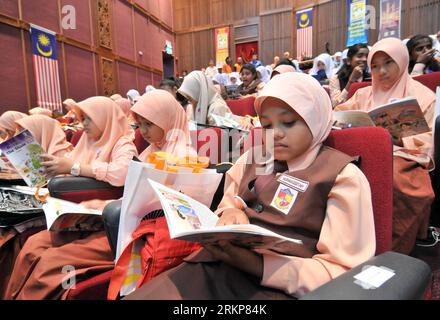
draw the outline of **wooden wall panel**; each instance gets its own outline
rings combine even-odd
[[[341,49],[345,48],[347,36],[347,4],[346,0],[336,0],[338,1],[333,1],[317,6],[314,11],[313,38],[313,47],[314,56],[325,51],[325,43],[329,41],[331,52],[342,51]]]
[[[223,24],[227,24],[233,21],[234,13],[233,7],[233,3],[236,2],[235,0],[211,0],[211,24],[216,25]],[[237,1],[237,2],[241,3],[241,1]],[[194,23],[197,20],[193,20]],[[193,26],[197,25],[199,24],[195,24]],[[206,11],[204,12],[208,12],[210,11]]]
[[[122,1],[118,0],[113,0],[113,33],[114,47],[116,54],[128,59],[135,60],[134,48],[133,19],[132,15],[133,9],[126,3]]]
[[[175,0],[173,1],[174,9],[174,16],[173,14],[174,26],[175,30],[182,30],[189,29],[191,26],[191,2],[187,0]],[[208,16],[209,18],[209,15],[205,15]]]
[[[192,5],[190,13],[191,19],[191,24],[186,27],[190,28],[192,27],[199,26],[208,25],[214,23],[211,19],[211,10],[215,10],[215,6],[210,2],[212,1],[198,0],[192,0],[191,2],[189,1]]]
[[[85,50],[69,45],[65,45],[66,61],[66,73],[69,93],[69,97],[77,101],[79,101],[95,95],[97,91],[95,79],[93,71],[94,69],[93,64],[94,54]]]
[[[137,87],[136,72],[136,68],[127,64],[122,62],[118,62],[117,64],[118,72],[117,71],[118,77],[118,88],[117,92],[122,95],[125,96],[127,92],[131,89],[135,89]]]
[[[149,36],[149,42],[151,49],[151,67],[161,70],[163,69],[162,51],[163,51],[165,46],[164,35],[163,36],[164,31],[157,25],[152,22],[150,26],[151,33],[145,36]]]
[[[0,78],[0,90],[1,94],[0,105],[1,114],[9,109],[27,112],[27,103],[25,85],[24,62],[22,52],[22,44],[20,34],[20,30],[4,25],[0,24],[0,42],[2,45],[2,51],[0,62],[0,70],[2,70],[2,75]]]
[[[232,19],[232,21],[238,21],[243,20],[250,17],[254,17],[259,15],[259,0],[242,0],[240,1],[232,1],[232,6],[229,10],[233,9],[232,10],[233,14]]]
[[[152,52],[149,38],[152,33],[151,24],[143,15],[136,11],[134,15],[134,20],[136,44],[136,50],[135,54],[136,58],[136,62],[144,65],[151,66],[151,60]],[[141,56],[139,53],[140,50],[143,54]]]
[[[91,45],[93,44],[92,35],[92,22],[90,18],[92,13],[91,11],[92,9],[91,5],[95,5],[95,1],[92,0],[92,4],[89,0],[60,0],[61,8],[66,5],[72,5],[75,9],[76,25],[76,29],[62,29],[62,33],[67,36],[71,38],[82,42]],[[60,19],[61,19],[65,16],[61,12]]]
[[[163,1],[161,0],[148,0],[148,7],[147,9],[150,13],[158,18],[160,17],[159,4],[160,1]]]
[[[162,21],[172,28],[174,27],[173,18],[173,1],[171,0],[160,0],[160,4],[159,11],[160,15],[159,16]]]
[[[141,69],[138,69],[137,72],[137,78],[138,80],[137,89],[142,95],[144,91],[145,93],[145,87],[152,84],[152,73],[149,72]]]
[[[46,28],[58,33],[60,32],[59,14],[58,7],[58,1],[36,0],[21,0],[23,16],[23,20]]]
[[[292,34],[294,26],[293,16],[291,11],[269,15],[261,16],[261,29],[260,58],[264,64],[271,64],[274,56],[282,56],[285,51],[289,51],[293,55],[292,40]]]
[[[280,9],[281,8],[292,8],[292,0],[260,0],[259,3],[260,8],[260,12],[262,12]]]
[[[410,12],[406,16],[409,22],[405,24],[405,27],[403,31],[403,37],[408,37],[412,35],[419,34],[433,34],[440,30],[440,0],[420,0],[416,1],[403,1],[405,4],[405,10]]]
[[[17,0],[0,0],[0,14],[4,14],[6,15],[14,18],[18,18],[19,17],[19,13],[18,4]]]

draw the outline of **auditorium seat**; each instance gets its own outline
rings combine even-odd
[[[434,92],[436,92],[436,87],[440,85],[440,72],[433,72],[435,73],[426,74],[414,77],[413,79],[420,82],[421,83],[430,89]],[[358,82],[360,83],[355,83],[351,85],[347,96],[347,99],[351,98],[358,89],[372,85],[371,84],[371,82]]]
[[[251,96],[240,99],[234,100],[226,100],[226,102],[233,114],[241,116],[245,116],[247,115],[252,116],[256,116],[256,112],[254,106],[255,98],[254,96]]]

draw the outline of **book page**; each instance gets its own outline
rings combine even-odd
[[[434,109],[434,115],[432,127],[432,133],[433,139],[435,136],[435,125],[437,117],[439,117],[440,115],[440,86],[438,86],[436,90],[436,101]]]
[[[186,232],[206,228],[215,227],[218,220],[218,217],[206,206],[183,194],[149,179],[149,181],[153,189],[159,198],[167,220],[171,238],[176,238],[180,235]]]
[[[236,245],[253,249],[266,249],[287,254],[293,254],[298,253],[302,244],[301,240],[288,238],[256,225],[250,224],[220,226],[216,226],[218,218],[210,209],[190,197],[173,190],[153,181],[149,181],[160,200],[166,216],[171,238],[208,244],[216,243],[221,240],[229,241]]]
[[[75,203],[55,198],[49,197],[43,207],[46,218],[47,225],[47,229],[53,231],[98,231],[103,229],[102,213],[101,211],[89,209]]]
[[[422,111],[416,99],[412,97],[406,97],[408,98],[398,100],[386,105],[374,109],[369,112],[369,115],[376,125],[386,129],[390,132],[394,145],[403,146],[402,138],[419,134],[431,131],[430,130]]]
[[[366,112],[357,110],[348,110],[346,111],[339,111],[333,112],[333,126],[338,128],[345,129],[355,127],[375,126],[374,122]]]
[[[36,187],[45,183],[48,179],[45,168],[41,164],[41,159],[40,157],[44,152],[41,146],[36,142],[34,138],[28,130],[24,130],[12,138],[0,144],[0,149],[12,164],[29,187]]]
[[[192,173],[192,169],[189,168],[179,167],[179,172],[175,173],[162,170],[154,169],[155,165],[132,161],[129,166],[124,191],[121,208],[121,215],[119,227],[116,259],[120,256],[125,248],[131,241],[133,233],[144,217],[153,210],[163,209],[158,197],[149,183],[149,179],[170,187],[174,187],[179,188],[179,191],[194,198],[205,205],[210,205],[223,175],[218,173],[213,169],[202,169],[200,173]]]

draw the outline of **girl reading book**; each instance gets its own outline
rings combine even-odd
[[[7,111],[1,115],[0,118],[0,142],[6,141],[7,140],[11,138],[16,134],[17,128],[15,121],[28,116],[29,115],[16,111]]]
[[[73,150],[73,146],[68,142],[59,122],[45,115],[38,114],[40,115],[33,115],[17,120],[16,123],[20,129],[24,129],[29,130],[34,138],[41,146],[46,153],[54,156],[61,157]]]
[[[301,296],[372,257],[375,251],[375,232],[369,183],[363,174],[352,162],[354,158],[322,145],[331,130],[331,102],[325,90],[310,76],[297,73],[286,73],[274,77],[264,88],[255,105],[264,131],[273,130],[273,141],[266,140],[265,145],[273,147],[271,153],[276,161],[260,164],[253,160],[252,150],[245,153],[227,173],[224,197],[216,212],[220,217],[218,225],[253,223],[288,237],[302,240],[305,245],[299,246],[296,255],[285,255],[263,250],[251,250],[238,247],[226,242],[208,246],[186,258],[184,263],[158,276],[125,298],[132,299],[288,299]],[[278,181],[281,177],[299,182],[305,187],[301,192]],[[246,207],[233,199],[237,194],[246,202]]]
[[[406,254],[410,253],[415,244],[417,236],[423,239],[427,237],[430,208],[434,197],[429,174],[432,164],[432,132],[402,138],[403,146],[395,146],[393,162],[394,178],[393,211],[393,250]],[[369,111],[375,108],[389,103],[394,99],[400,99],[411,96],[417,99],[429,128],[432,128],[434,112],[435,94],[429,89],[420,83],[412,79],[408,73],[409,55],[405,47],[398,38],[388,38],[375,43],[368,57],[368,63],[372,76],[372,86],[357,90],[353,97],[343,104],[336,107],[334,111],[345,110],[358,110]]]
[[[104,231],[98,232],[81,231],[73,232],[53,232],[44,230],[29,238],[17,258],[5,295],[5,299],[60,299],[69,287],[69,277],[64,266],[74,266],[76,279],[86,274],[104,272],[113,268],[113,257]],[[78,103],[74,108],[82,120],[85,131],[74,150],[66,157],[47,155],[44,164],[52,175],[69,174],[74,164],[79,164],[79,170],[73,173],[83,176],[89,177],[108,182],[116,186],[120,186],[124,184],[129,162],[137,153],[134,145],[132,132],[129,128],[126,117],[116,103],[107,97],[93,97]]]

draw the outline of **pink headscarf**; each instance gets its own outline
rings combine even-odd
[[[69,98],[63,101],[63,103],[68,111],[72,111],[71,110],[76,104],[75,100]]]
[[[319,82],[309,75],[293,72],[288,72],[275,77],[265,86],[260,95],[256,98],[255,105],[256,112],[261,115],[261,109],[267,97],[271,97],[276,98],[284,102],[300,115],[306,123],[314,137],[311,145],[307,151],[301,156],[288,163],[289,170],[299,170],[308,167],[315,159],[323,143],[329,135],[332,124],[332,105],[329,96],[321,86]]]
[[[16,111],[7,111],[0,116],[0,128],[4,129],[5,130],[11,131],[15,133],[17,128],[16,129],[16,125],[15,121],[23,118],[28,117],[28,115],[24,113]],[[10,138],[12,137],[7,137]]]
[[[38,143],[40,144],[45,152],[51,155],[60,156],[64,156],[64,154],[73,149],[72,145],[66,140],[66,136],[61,127],[58,121],[41,114],[39,115],[33,115],[17,120],[16,123],[25,129],[29,130]]]
[[[37,107],[36,108],[30,109],[29,112],[30,115],[35,115],[39,114],[47,116],[52,118],[53,114],[51,110],[45,108]]]
[[[125,98],[121,98],[116,100],[115,101],[121,109],[126,116],[128,117],[130,114],[131,104],[129,100]]]
[[[377,79],[372,78],[372,86],[360,89],[356,93],[353,97],[354,102],[350,100],[336,108],[338,110],[357,109],[367,111],[390,102],[390,99],[399,99],[411,96],[415,96],[424,114],[435,100],[435,95],[431,90],[420,83],[412,79],[408,72],[409,56],[407,48],[403,45],[400,39],[394,38],[386,38],[376,43],[370,52],[368,58],[368,65],[371,70],[371,64],[375,54],[378,52],[383,52],[389,55],[397,64],[400,70],[399,78],[390,90],[384,91],[381,90]]]
[[[82,135],[76,146],[69,156],[76,161],[80,161],[83,163],[90,163],[95,160],[108,163],[111,159],[111,155],[115,145],[120,139],[124,138],[133,141],[133,134],[128,125],[127,118],[115,102],[109,98],[98,96],[92,97],[80,102],[75,107],[77,114],[85,113],[96,125],[102,132],[102,134],[98,141],[94,141],[88,138],[86,134]]]
[[[164,90],[159,89],[147,93],[142,96],[131,109],[131,111],[153,123],[159,127],[164,131],[165,135],[163,139],[160,143],[150,145],[140,156],[141,161],[146,161],[149,154],[155,152],[162,151],[167,152],[173,155],[182,157],[188,155],[196,155],[195,151],[192,149],[186,114],[183,108],[171,94]]]
[[[290,72],[296,72],[295,68],[293,66],[285,65],[280,65],[273,70],[271,75],[271,79],[275,76],[279,74],[282,74]]]

